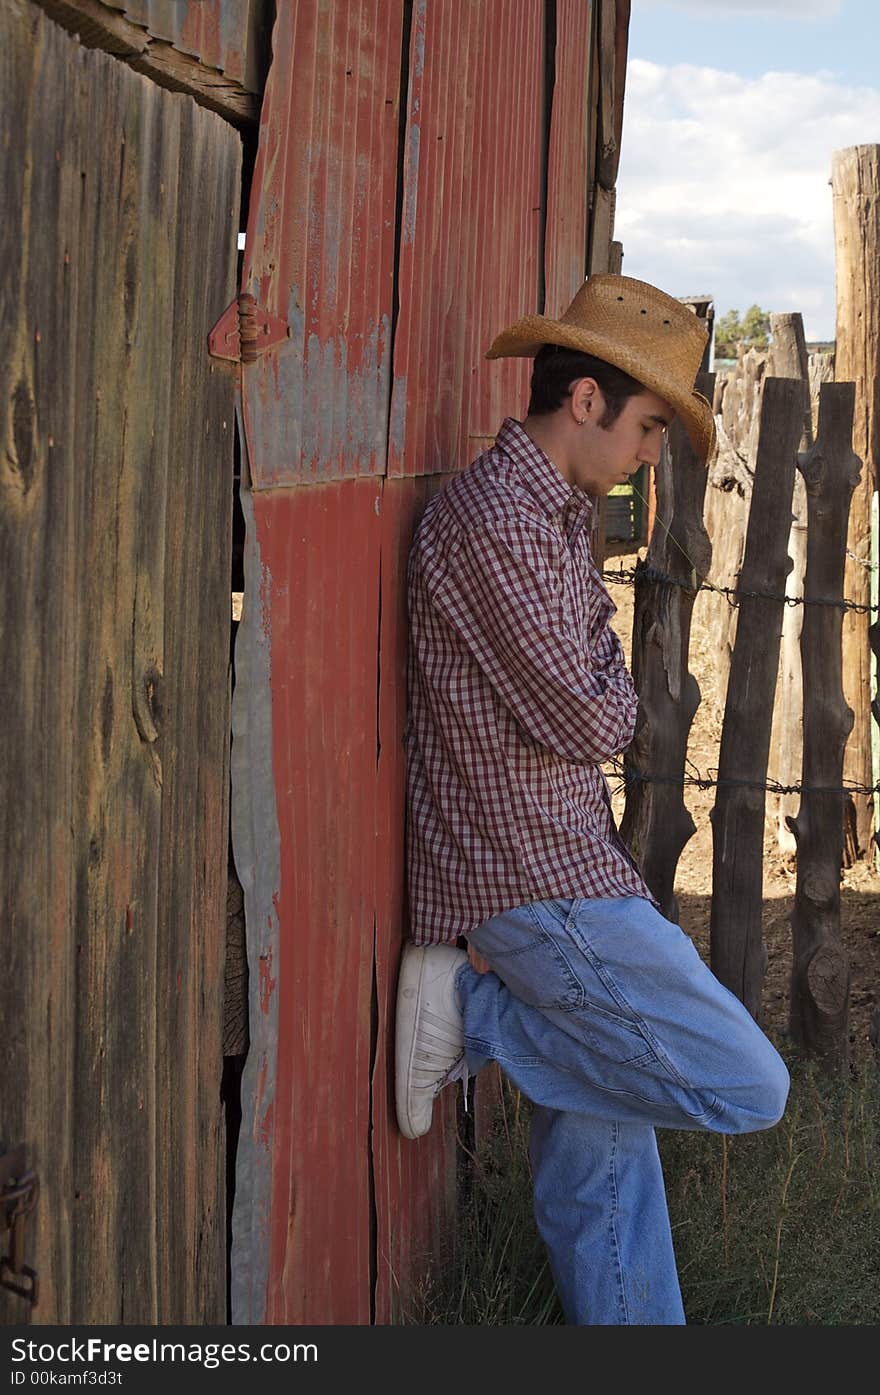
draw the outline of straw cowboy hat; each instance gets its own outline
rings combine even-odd
[[[715,442],[715,427],[711,404],[692,388],[705,350],[707,332],[703,322],[687,307],[649,284],[620,275],[594,274],[584,283],[559,321],[540,315],[526,315],[496,337],[485,357],[492,359],[506,356],[533,357],[543,344],[555,344],[595,356],[623,370],[675,409],[701,461],[706,462]]]

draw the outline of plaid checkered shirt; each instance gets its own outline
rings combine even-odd
[[[410,932],[417,944],[452,941],[497,913],[535,900],[651,895],[613,822],[608,787],[599,763],[626,748],[632,737],[638,703],[619,640],[608,622],[616,611],[588,548],[592,502],[584,492],[571,487],[516,420],[505,419],[494,445],[429,502],[413,542],[408,571],[410,634],[407,751]]]

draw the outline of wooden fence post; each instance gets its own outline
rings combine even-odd
[[[855,384],[826,383],[821,387],[818,441],[798,462],[806,484],[808,504],[808,544],[805,583],[805,611],[801,640],[804,691],[804,736],[803,789],[798,816],[788,820],[797,842],[798,860],[796,894],[792,918],[794,958],[791,991],[790,1025],[794,1040],[835,1067],[845,1064],[848,1054],[849,961],[840,936],[840,876],[843,846],[842,793],[844,751],[853,715],[844,698],[842,671],[842,607],[828,603],[842,600],[848,514],[861,463],[852,448]]]
[[[837,304],[835,380],[856,383],[853,446],[866,465],[850,507],[844,594],[861,605],[869,603],[870,509],[880,454],[880,144],[855,146],[836,151],[831,160],[836,259]],[[843,773],[850,782],[868,786],[872,784],[870,695],[870,657],[867,613],[848,612],[843,622],[843,678],[845,699],[854,712],[853,730],[847,743]],[[873,797],[855,794],[847,802],[845,853],[847,865],[864,855],[873,844]]]
[[[734,586],[742,563],[745,533],[752,487],[756,433],[767,356],[751,349],[740,353],[735,369],[727,376],[723,395],[717,453],[710,467],[706,495],[705,522],[712,548],[714,581],[720,586]],[[723,705],[729,674],[729,664],[735,636],[737,616],[725,597],[708,591],[701,600],[708,627],[717,638],[714,684],[719,705]]]
[[[697,589],[708,574],[712,551],[702,520],[707,473],[697,458],[677,419],[670,428],[668,448],[656,472],[657,518],[645,563],[640,565],[636,578],[631,671],[640,697],[637,733],[626,755],[626,765],[649,775],[660,775],[676,781],[683,777],[689,731],[700,700],[699,686],[688,668],[691,617]],[[628,789],[620,833],[640,865],[647,883],[668,919],[679,919],[673,879],[681,851],[696,828],[683,802],[683,785],[635,781]],[[699,374],[695,386],[705,397],[713,399],[714,374]],[[655,570],[683,584],[650,580],[643,574]]]
[[[782,624],[795,464],[804,424],[804,398],[802,381],[769,377],[764,381],[752,496],[743,563],[738,583],[739,613],[729,679],[720,747],[717,798],[711,815],[713,831],[713,888],[710,925],[711,970],[758,1018],[767,957],[762,938],[763,878],[763,842],[766,795],[762,787],[766,779]]]
[[[800,777],[802,746],[802,681],[800,657],[800,638],[803,616],[801,604],[784,607],[776,701],[774,707],[770,765],[777,780],[784,785],[797,784]],[[799,379],[803,382],[804,424],[799,450],[806,451],[813,445],[813,434],[808,361],[802,315],[798,313],[770,314],[772,340],[769,369],[774,377]],[[794,480],[791,529],[788,544],[791,567],[786,586],[786,596],[802,598],[806,556],[807,511],[805,486],[799,473]],[[797,796],[780,794],[772,797],[779,848],[788,854],[795,851],[794,839],[785,820],[796,812]]]

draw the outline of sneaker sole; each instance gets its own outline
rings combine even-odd
[[[431,1108],[424,1128],[418,1128],[410,1115],[409,1100],[416,1033],[415,1029],[421,997],[423,972],[425,956],[422,947],[406,945],[402,954],[397,993],[395,1040],[395,1100],[398,1125],[402,1134],[409,1139],[421,1137],[430,1127],[432,1112]]]

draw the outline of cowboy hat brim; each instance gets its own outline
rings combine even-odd
[[[620,369],[665,400],[676,411],[701,462],[705,464],[714,449],[716,436],[715,423],[711,405],[699,392],[682,388],[681,381],[664,372],[662,364],[650,366],[643,355],[635,353],[618,339],[592,330],[539,315],[530,315],[522,318],[498,335],[484,357],[490,359],[509,357],[533,357],[544,344],[555,344],[594,356]]]

